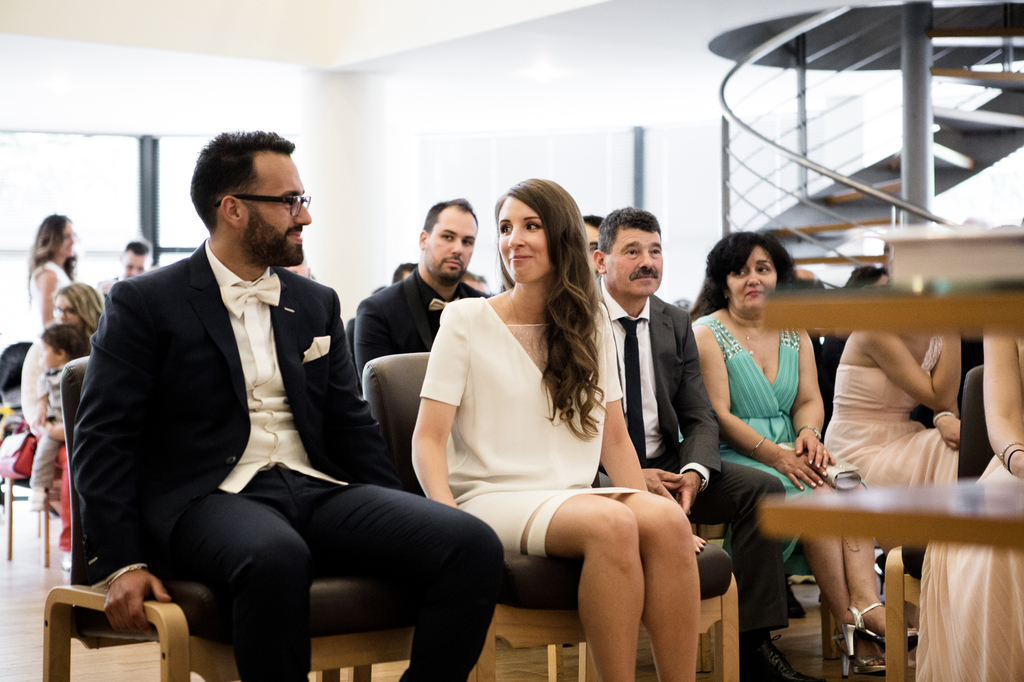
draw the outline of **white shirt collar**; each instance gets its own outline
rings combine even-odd
[[[226,287],[241,283],[245,286],[249,286],[249,282],[243,280],[226,266],[214,255],[207,239],[204,243],[205,251],[212,270],[219,287]],[[271,276],[271,273],[269,266],[259,279]]]
[[[622,317],[628,317],[631,319],[642,319],[650,321],[650,297],[647,297],[643,308],[638,317],[634,318],[627,313],[608,291],[605,280],[602,276],[601,284],[603,291],[604,299],[610,314],[610,319],[616,320]]]

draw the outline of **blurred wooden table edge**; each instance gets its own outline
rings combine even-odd
[[[980,337],[983,332],[1009,333],[1018,334],[1024,331],[1024,288],[1004,289],[967,289],[941,293],[915,293],[905,290],[889,290],[879,287],[867,287],[855,290],[811,291],[786,291],[775,294],[769,299],[766,326],[775,329],[812,329],[824,332],[863,330],[922,332],[959,332],[964,335]]]
[[[789,501],[777,496],[766,498],[759,508],[761,531],[769,536],[783,538],[797,536],[827,536],[870,537],[889,543],[921,546],[934,541],[989,545],[1024,549],[1024,482],[979,485],[970,481],[958,484],[915,488],[879,488],[832,494],[818,494]]]

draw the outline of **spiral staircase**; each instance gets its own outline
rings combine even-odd
[[[919,135],[929,149],[918,150],[916,168],[933,168],[936,196],[982,172],[1024,145],[1024,73],[1015,70],[1014,50],[1024,59],[1024,6],[1019,3],[943,5],[913,3],[926,12],[925,45],[930,61],[924,73],[927,101],[907,102],[902,51],[922,36],[906,27],[908,5],[845,7],[816,14],[795,15],[739,28],[717,37],[709,46],[714,53],[737,62],[721,86],[721,102],[724,110],[722,144],[723,231],[770,230],[783,240],[800,265],[856,265],[885,262],[880,239],[872,239],[908,223],[931,223],[957,230],[956,224],[930,212],[930,189],[916,197],[903,186],[924,173],[908,170],[912,149],[903,143],[904,131]]]

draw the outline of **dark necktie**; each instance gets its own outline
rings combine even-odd
[[[627,425],[630,438],[635,448],[642,468],[646,463],[646,440],[644,426],[640,377],[639,348],[636,331],[638,320],[633,320],[623,317],[618,320],[626,332],[624,347],[624,359],[626,382],[625,386],[627,414]]]

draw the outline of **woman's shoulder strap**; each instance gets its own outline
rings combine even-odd
[[[710,315],[706,315],[697,319],[692,326],[702,325],[708,327],[713,334],[723,354],[727,358],[734,354],[733,349],[738,348],[739,344],[733,336],[722,323]]]
[[[789,329],[780,331],[780,345],[791,347],[797,350],[800,350],[800,340],[801,334],[800,330]]]

